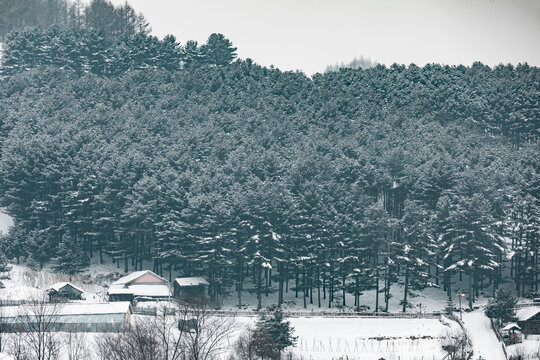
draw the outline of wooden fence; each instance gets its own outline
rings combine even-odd
[[[284,310],[284,314],[288,317],[316,317],[339,318],[363,318],[367,317],[378,318],[403,318],[412,319],[416,318],[427,319],[437,319],[441,316],[440,312],[409,313],[366,312],[339,312],[317,311],[290,311]],[[227,316],[236,317],[240,316],[251,317],[255,317],[261,315],[270,315],[274,313],[271,311],[260,311],[238,310],[211,310],[212,313],[217,316]]]

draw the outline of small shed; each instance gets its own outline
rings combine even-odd
[[[171,295],[168,281],[149,270],[135,272],[123,277],[112,283],[108,290],[107,294],[110,301],[128,301],[132,303],[135,300],[161,300],[168,299]]]
[[[540,306],[530,306],[532,307],[527,307],[516,310],[517,324],[521,327],[523,334],[540,334]]]
[[[0,280],[0,289],[4,289],[5,287],[4,283]]]
[[[47,293],[49,297],[50,302],[58,301],[75,300],[81,300],[84,290],[68,282],[60,282],[54,284],[49,288],[47,289]]]
[[[501,329],[502,335],[505,341],[506,346],[507,345],[511,345],[519,343],[523,342],[522,341],[520,332],[522,328],[515,323],[509,323]]]
[[[188,300],[193,299],[200,298],[205,296],[205,291],[208,284],[207,280],[201,277],[183,277],[181,278],[176,278],[173,283],[174,287],[174,295],[177,299],[182,300]]]
[[[34,326],[27,326],[27,324],[32,323],[33,319],[39,316],[39,321],[52,325],[48,328],[52,331],[75,332],[122,332],[130,328],[131,316],[133,312],[129,302],[104,303],[83,303],[48,304],[35,306],[29,305],[14,306],[6,307],[0,315],[6,332],[17,331],[32,331],[38,327]]]

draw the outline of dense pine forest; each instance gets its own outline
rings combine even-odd
[[[488,286],[495,289],[510,276],[518,296],[537,296],[540,279],[540,70],[526,64],[489,66],[398,65],[331,71],[313,76],[260,66],[249,59],[237,59],[232,42],[221,34],[211,34],[205,44],[179,44],[172,35],[161,39],[149,35],[145,19],[134,14],[131,30],[105,29],[79,22],[15,29],[7,35],[2,58],[0,88],[0,204],[15,220],[15,226],[1,240],[5,256],[38,267],[50,262],[57,271],[73,274],[85,270],[91,257],[102,263],[112,261],[125,271],[140,269],[150,260],[155,271],[169,278],[175,273],[208,277],[210,297],[217,302],[229,291],[241,301],[245,291],[262,296],[273,292],[281,305],[285,289],[301,294],[304,302],[321,306],[352,305],[387,310],[391,296],[399,296],[405,312],[410,295],[427,287],[439,286],[453,296],[452,278],[458,275],[468,280],[471,302]],[[376,288],[377,304],[359,304],[360,293]],[[391,284],[402,283],[403,294],[390,294]],[[109,5],[115,15],[120,11],[104,1],[94,1],[87,7]],[[345,304],[346,292],[355,295],[356,304]]]

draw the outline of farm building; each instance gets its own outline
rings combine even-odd
[[[208,286],[208,282],[204,278],[200,277],[185,277],[181,278],[176,278],[174,281],[174,296],[181,300],[187,300],[191,299],[204,297],[205,293],[206,286]]]
[[[5,287],[4,283],[0,280],[0,289],[4,289]]]
[[[107,293],[109,301],[127,301],[132,302],[135,300],[152,300],[167,299],[171,296],[168,281],[149,270],[135,272],[123,277],[112,283]]]
[[[68,282],[61,282],[59,283],[54,283],[51,287],[47,289],[47,294],[51,302],[57,301],[74,300],[81,300],[84,290]]]
[[[130,302],[117,302],[115,303],[79,303],[45,304],[15,306],[5,307],[0,315],[6,331],[30,331],[38,327],[37,319],[43,324],[51,324],[49,328],[50,330],[71,332],[120,332],[124,331],[130,327],[132,311]]]
[[[531,307],[527,307],[516,310],[517,324],[521,327],[523,334],[540,334],[540,306],[535,306]]]

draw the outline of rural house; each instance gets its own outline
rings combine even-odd
[[[517,310],[516,314],[517,320],[517,324],[521,327],[523,334],[540,334],[540,309],[539,305],[534,307],[528,307],[522,308]]]
[[[132,311],[130,302],[116,302],[114,303],[74,303],[52,304],[34,306],[30,305],[15,306],[5,307],[0,316],[6,332],[23,331],[31,331],[39,327],[35,324],[31,324],[34,318],[43,323],[51,324],[50,331],[78,332],[123,332],[130,327]]]
[[[51,287],[47,289],[47,294],[50,302],[58,301],[73,300],[81,300],[84,290],[68,282],[61,282],[59,283],[54,283]]]
[[[204,278],[200,277],[183,277],[181,278],[176,278],[174,281],[174,294],[175,298],[182,300],[186,300],[198,298],[203,297],[205,293],[206,286],[208,286],[208,282]]]
[[[135,272],[123,277],[112,283],[107,293],[109,301],[128,301],[132,303],[135,300],[152,300],[169,299],[171,294],[168,281],[149,270]]]

